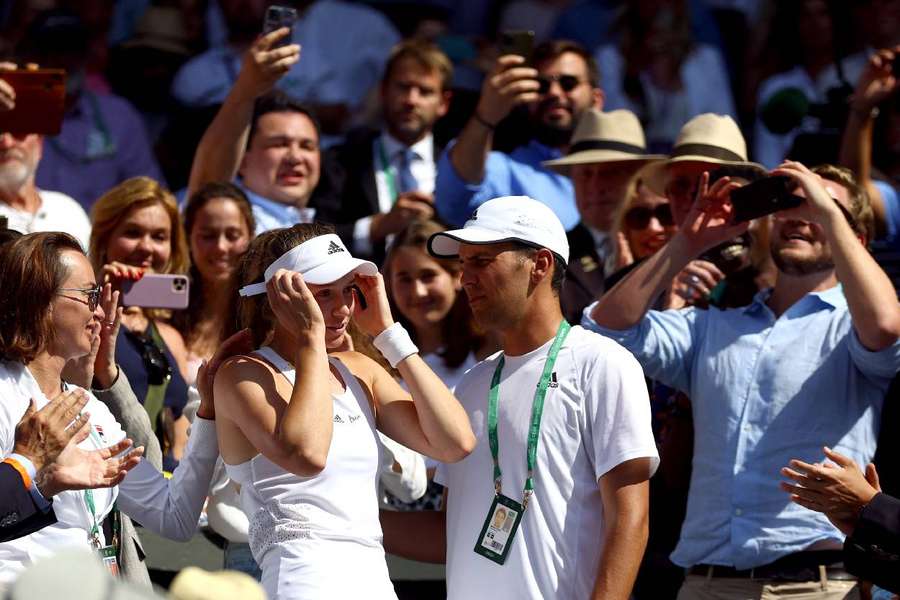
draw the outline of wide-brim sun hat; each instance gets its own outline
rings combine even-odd
[[[300,273],[306,283],[317,285],[325,285],[339,280],[351,273],[373,276],[378,274],[378,267],[372,262],[352,257],[338,236],[334,234],[327,234],[312,238],[293,248],[271,263],[265,271],[264,281],[244,286],[239,290],[240,296],[251,296],[265,293],[267,283],[280,268]]]
[[[667,160],[649,164],[640,170],[638,177],[656,194],[665,195],[668,167],[676,163],[699,163],[748,167],[757,169],[762,173],[767,172],[763,165],[749,161],[745,140],[738,126],[730,116],[710,113],[704,113],[688,121],[682,128]]]
[[[545,248],[557,255],[567,265],[569,257],[569,247],[565,229],[557,216],[548,206],[527,196],[507,196],[492,199],[479,206],[462,228],[433,234],[428,241],[428,250],[434,256],[440,258],[455,258],[459,256],[459,247],[461,243],[472,244],[493,244],[507,242],[519,242],[537,248]]]
[[[639,120],[632,112],[622,109],[606,112],[595,109],[588,109],[580,118],[573,134],[568,153],[565,157],[543,162],[542,166],[568,176],[570,167],[577,164],[612,163],[628,163],[636,167],[650,162],[665,160],[667,156],[656,154],[647,154],[645,136]]]

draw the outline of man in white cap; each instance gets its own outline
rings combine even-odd
[[[648,310],[656,297],[691,259],[704,251],[747,230],[747,223],[732,223],[733,206],[729,196],[735,185],[725,177],[709,188],[706,174],[696,201],[674,237],[585,312],[584,325],[623,344],[637,357],[650,377],[690,395],[695,425],[693,463],[686,517],[671,561],[687,569],[687,578],[678,595],[679,600],[791,598],[818,599],[859,598],[856,583],[840,565],[843,535],[824,516],[794,505],[775,485],[780,469],[794,457],[809,462],[820,462],[823,442],[862,465],[872,461],[885,391],[900,366],[900,307],[889,279],[867,252],[865,244],[872,232],[872,215],[866,195],[847,170],[825,165],[811,171],[799,163],[786,162],[772,173],[792,180],[801,205],[773,215],[770,251],[779,273],[774,287],[758,293],[750,305],[729,310]]]
[[[613,229],[617,213],[625,200],[629,184],[637,172],[651,162],[663,160],[665,156],[647,154],[644,134],[639,120],[632,112],[623,109],[607,112],[589,108],[583,114],[577,124],[568,153],[565,157],[544,162],[543,166],[571,178],[574,187],[575,201],[581,222],[567,232],[571,256],[561,297],[563,313],[570,322],[579,323],[584,308],[603,292],[605,278],[614,272],[613,261],[616,247]]]
[[[659,461],[651,430],[647,391],[641,370],[633,357],[617,345],[563,320],[558,295],[569,252],[563,227],[549,207],[528,197],[501,197],[482,204],[462,229],[435,234],[429,241],[429,252],[438,257],[459,257],[462,263],[462,282],[478,325],[498,335],[503,350],[472,368],[454,390],[469,415],[477,440],[476,448],[464,461],[440,467],[435,480],[448,487],[446,513],[382,514],[387,550],[412,558],[441,560],[446,531],[447,590],[449,599],[479,598],[514,599],[533,598],[626,600],[630,594],[647,538],[647,483]],[[415,524],[416,539],[407,535]]]

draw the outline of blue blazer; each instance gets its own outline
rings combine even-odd
[[[41,511],[35,503],[28,489],[24,487],[21,475],[10,464],[0,463],[0,543],[28,535],[51,524],[56,523],[57,520],[52,508],[45,513]]]

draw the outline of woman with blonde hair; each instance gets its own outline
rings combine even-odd
[[[136,177],[127,180],[109,190],[92,206],[92,230],[89,247],[89,256],[98,278],[119,290],[123,282],[139,280],[145,273],[168,274],[185,274],[188,267],[188,249],[175,198],[165,187],[149,177]],[[170,311],[129,306],[124,311],[116,352],[116,360],[128,377],[136,395],[147,411],[164,452],[163,467],[167,471],[174,469],[183,454],[187,438],[188,419],[181,413],[187,401],[187,366],[185,345],[181,334],[169,323]]]

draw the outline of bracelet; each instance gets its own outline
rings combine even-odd
[[[492,131],[496,129],[497,124],[492,124],[480,116],[477,110],[473,112],[473,119],[487,129]]]
[[[392,368],[396,368],[399,363],[409,356],[418,352],[418,348],[412,341],[409,334],[403,326],[399,323],[394,323],[373,339],[373,344],[390,364]]]

